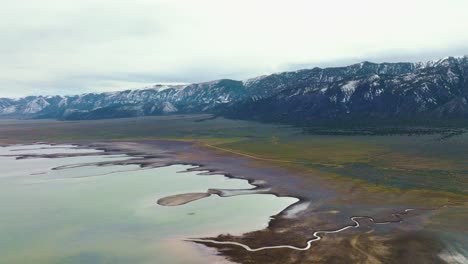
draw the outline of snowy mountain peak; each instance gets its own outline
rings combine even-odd
[[[188,85],[184,84],[157,84],[149,87],[145,87],[145,89],[152,89],[158,92],[161,92],[165,90],[170,89],[180,90],[186,87]]]
[[[449,57],[434,61],[418,63],[374,63],[366,61],[344,67],[316,68],[265,75],[241,81],[225,79],[193,84],[157,84],[143,89],[104,93],[90,93],[72,96],[32,96],[16,99],[0,98],[0,117],[79,119],[91,119],[181,113],[179,114],[210,112],[238,118],[283,121],[299,121],[317,118],[335,118],[342,115],[371,116],[384,116],[421,115],[447,117],[461,117],[468,116],[468,57]]]

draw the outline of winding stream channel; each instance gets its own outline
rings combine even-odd
[[[257,248],[252,248],[245,244],[240,243],[231,241],[219,241],[208,239],[187,239],[187,241],[202,243],[208,243],[226,245],[233,245],[241,247],[248,251],[253,252],[271,249],[282,249],[286,248],[301,251],[305,251],[311,248],[311,244],[322,239],[322,235],[321,237],[320,234],[327,234],[338,233],[346,230],[352,228],[359,228],[360,226],[358,219],[367,219],[374,223],[379,225],[386,224],[397,223],[401,223],[403,220],[401,216],[406,214],[417,209],[405,209],[404,211],[392,214],[393,217],[397,218],[397,220],[391,221],[377,222],[374,218],[366,216],[354,216],[349,219],[355,224],[348,225],[336,230],[317,231],[313,233],[313,239],[308,240],[305,247],[298,247],[290,245],[286,245],[268,246]]]

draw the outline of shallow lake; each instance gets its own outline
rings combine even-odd
[[[225,197],[212,196],[177,207],[163,207],[155,202],[160,198],[170,195],[194,192],[205,192],[208,188],[231,189],[253,188],[246,180],[230,179],[222,175],[201,175],[197,172],[187,172],[193,166],[181,165],[147,169],[134,165],[119,165],[97,166],[93,163],[129,159],[127,155],[102,155],[102,151],[81,149],[70,145],[54,146],[42,144],[38,145],[0,147],[0,263],[148,263],[221,263],[226,262],[204,246],[184,241],[184,238],[214,236],[221,234],[240,234],[266,227],[271,216],[277,214],[298,199],[264,194],[253,194]],[[17,156],[31,154],[51,154],[56,153],[88,153],[84,156],[56,158],[34,158],[17,159]],[[56,166],[64,169],[53,170]]]

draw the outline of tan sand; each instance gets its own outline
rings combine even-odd
[[[166,206],[177,206],[181,205],[210,196],[210,194],[208,193],[187,193],[185,194],[181,194],[170,196],[165,197],[158,200],[157,202],[159,205]]]

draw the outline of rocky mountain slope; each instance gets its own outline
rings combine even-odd
[[[0,98],[0,117],[31,118],[86,119],[110,118],[181,113],[192,113],[211,112],[235,118],[285,122],[310,122],[317,120],[337,119],[353,117],[360,118],[468,118],[468,56],[458,58],[450,57],[435,61],[420,63],[377,63],[364,62],[344,67],[318,68],[281,73],[258,77],[244,81],[224,80],[179,86],[169,86],[157,85],[147,89],[97,94],[93,93],[73,96],[32,96],[19,99]]]
[[[291,73],[274,74],[259,80],[253,89],[271,86],[276,92],[270,95],[263,94],[260,99],[253,97],[238,103],[226,109],[222,110],[224,114],[232,117],[257,119],[267,121],[295,121],[300,122],[324,119],[358,117],[387,118],[412,118],[416,117],[439,118],[459,118],[468,117],[468,57],[458,58],[449,57],[438,61],[423,63],[389,63],[377,64],[366,62],[345,67],[335,68],[304,70]]]

